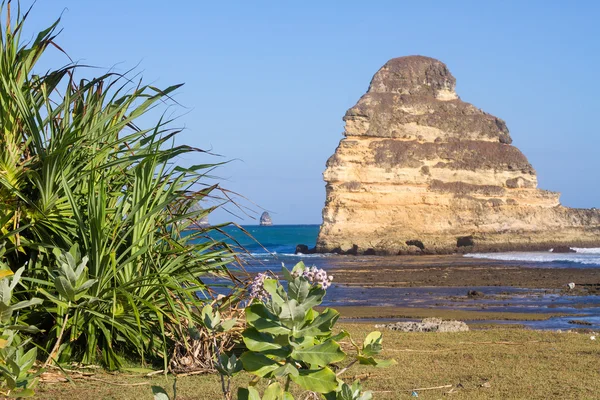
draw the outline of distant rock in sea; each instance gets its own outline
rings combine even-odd
[[[209,227],[210,225],[210,223],[208,219],[208,216],[204,216],[206,217],[201,218],[197,223],[198,226],[204,228]]]
[[[391,59],[373,77],[368,91],[345,115],[345,136],[328,162],[324,174],[327,196],[316,250],[320,252],[351,251],[357,247],[359,253],[394,254],[419,254],[514,250],[546,250],[560,246],[575,247],[600,247],[600,210],[564,208],[559,201],[559,193],[538,189],[535,170],[520,150],[511,145],[512,140],[505,122],[460,99],[455,91],[456,80],[443,62],[423,56],[411,56]]]
[[[260,218],[260,226],[271,226],[273,225],[271,217],[267,211],[263,212]]]

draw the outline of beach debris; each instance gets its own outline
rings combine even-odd
[[[397,322],[389,324],[383,324],[375,325],[376,328],[385,328],[387,329],[405,332],[460,332],[469,331],[469,328],[465,322],[461,321],[451,320],[445,321],[439,318],[426,318],[419,322]]]
[[[568,288],[571,290],[573,290],[575,287],[575,283],[573,282],[571,282],[567,284]]]
[[[263,212],[260,218],[260,226],[272,226],[273,224],[271,217],[267,211]]]
[[[417,392],[416,391],[412,391],[411,396],[414,397],[419,397]]]
[[[595,335],[591,335],[593,336],[590,336],[590,340],[596,340],[596,336]]]
[[[487,381],[483,383],[482,382],[481,387],[486,388],[490,388],[491,386],[490,382],[488,381]]]

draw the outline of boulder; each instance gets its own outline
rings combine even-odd
[[[298,244],[295,249],[295,254],[314,254],[315,252],[315,248],[309,248],[307,245],[303,244]]]

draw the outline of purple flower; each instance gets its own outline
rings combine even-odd
[[[268,273],[259,273],[253,280],[250,286],[250,296],[251,300],[253,299],[257,299],[260,301],[264,301],[269,298],[269,294],[264,288],[264,280],[268,278]]]
[[[302,276],[306,278],[310,282],[314,284],[319,285],[324,289],[326,289],[330,286],[334,276],[328,276],[326,271],[323,269],[319,269],[314,266],[306,268],[302,273]]]

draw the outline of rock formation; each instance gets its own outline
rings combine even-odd
[[[560,205],[558,193],[537,189],[536,172],[521,151],[514,146],[505,122],[460,99],[455,92],[455,80],[444,63],[428,57],[410,56],[390,60],[374,76],[367,92],[345,115],[345,136],[328,162],[324,176],[327,194],[322,223],[317,243],[317,252],[327,252],[336,249],[347,251],[357,244],[360,254],[368,250],[381,254],[400,254],[414,252],[447,253],[462,251],[547,249],[561,245],[600,248],[600,214],[598,210],[572,209]]]
[[[462,332],[469,331],[468,325],[462,321],[451,320],[445,321],[438,318],[426,318],[419,322],[399,322],[387,324],[383,324],[375,325],[375,328],[382,328],[404,332]]]
[[[271,226],[273,225],[271,217],[267,211],[263,212],[260,218],[260,226]]]

